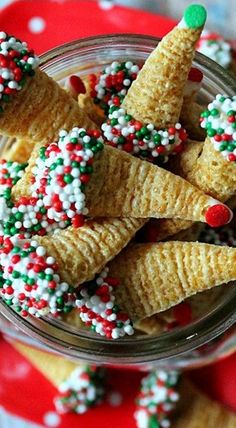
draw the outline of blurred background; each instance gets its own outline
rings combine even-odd
[[[236,38],[236,0],[201,0],[200,2],[206,6],[208,10],[208,14],[207,29],[220,32],[224,37]],[[197,1],[183,0],[111,0],[99,0],[100,6],[108,10],[114,5],[119,5],[148,10],[148,11],[170,16],[177,20],[180,17],[186,5],[196,2]],[[13,1],[11,0],[0,0],[0,7],[7,5]],[[57,3],[62,3],[68,0],[53,0]],[[36,3],[40,3],[40,0],[32,0]],[[79,4],[81,0],[77,0]]]

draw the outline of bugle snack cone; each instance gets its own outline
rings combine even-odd
[[[171,241],[157,244],[137,244],[126,249],[111,262],[109,266],[111,276],[119,277],[123,287],[117,287],[116,294],[117,304],[130,315],[131,319],[135,321],[165,310],[179,303],[185,299],[197,293],[214,287],[218,285],[232,281],[236,279],[236,270],[235,266],[236,254],[236,250],[231,248],[211,245],[203,243]]]
[[[150,217],[163,218],[178,218],[186,220],[205,221],[211,225],[219,225],[227,223],[231,217],[231,213],[228,207],[209,197],[181,178],[161,168],[105,145],[102,151],[96,154],[92,175],[85,187],[86,204],[89,216],[100,217],[106,216],[113,217],[125,217],[146,218]],[[45,178],[47,182],[47,168],[46,163],[49,156],[56,161],[57,157],[71,156],[67,143],[75,140],[82,145],[83,141],[80,135],[86,131],[74,127],[70,133],[63,132],[58,141],[59,149],[53,144],[46,147],[42,156],[35,147],[24,175],[12,189],[12,192],[15,202],[20,196],[32,196],[32,178],[35,182],[34,189],[40,188],[39,177],[44,177],[41,172],[45,170]],[[53,169],[52,174],[56,180],[57,174]],[[70,150],[77,152],[70,144]],[[216,222],[212,224],[212,216]],[[49,186],[45,192],[49,193]],[[55,152],[54,158],[51,151]],[[52,185],[50,192],[53,192]]]
[[[194,56],[196,44],[201,34],[206,18],[206,12],[203,6],[199,5],[191,5],[185,11],[184,16],[178,25],[169,33],[164,37],[146,61],[137,78],[133,83],[126,96],[123,104],[129,114],[144,123],[152,123],[158,128],[171,126],[179,120],[180,113],[183,101],[184,88],[192,62]]]

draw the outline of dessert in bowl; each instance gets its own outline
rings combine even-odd
[[[216,98],[219,119],[221,108],[233,122],[234,114],[228,115],[235,93],[231,77],[210,61],[199,55],[193,65],[204,75],[199,93],[199,72],[190,72],[196,43],[199,38],[205,19],[202,8],[187,13],[181,22],[156,48],[157,39],[139,36],[103,36],[75,42],[53,50],[41,58],[41,72],[37,66],[37,61],[31,51],[24,52],[16,68],[20,68],[20,61],[29,63],[25,84],[18,91],[22,76],[18,70],[18,84],[7,86],[14,91],[3,98],[0,124],[1,132],[18,139],[5,145],[3,157],[10,161],[29,164],[24,174],[18,164],[3,164],[3,170],[14,179],[4,184],[3,206],[8,216],[2,219],[2,260],[3,276],[1,310],[4,315],[33,337],[65,355],[98,364],[135,365],[146,368],[153,364],[184,366],[207,359],[207,353],[187,353],[221,334],[234,320],[234,288],[230,285],[215,289],[197,304],[184,300],[199,292],[235,280],[235,250],[202,243],[183,242],[189,238],[182,233],[183,240],[173,241],[174,234],[185,229],[191,235],[190,227],[193,222],[205,222],[217,228],[231,220],[231,211],[224,202],[234,195],[234,164],[231,140],[224,140],[211,121],[212,104],[203,116],[203,126],[209,131],[205,142],[189,142],[179,120],[181,116],[187,121],[189,137],[202,136],[203,128],[199,130],[195,121],[190,123],[185,111],[199,111],[199,103],[207,104]],[[145,230],[127,248],[123,249],[146,222]],[[48,75],[70,89],[66,93]],[[11,39],[3,35],[8,51]],[[229,141],[224,148],[219,150],[222,141]],[[194,89],[198,104],[191,94]],[[156,216],[155,223],[147,221]],[[140,242],[148,237],[151,242]],[[73,98],[77,92],[79,102]],[[219,92],[225,99],[217,98]],[[103,146],[103,137],[108,144]]]

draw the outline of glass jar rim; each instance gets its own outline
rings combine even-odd
[[[119,359],[119,364],[130,365],[139,365],[179,356],[200,346],[218,336],[231,326],[236,320],[235,308],[236,304],[236,292],[231,284],[232,288],[228,294],[226,301],[219,305],[208,314],[200,319],[193,322],[189,325],[162,334],[158,336],[139,336],[135,338],[124,338],[112,341],[83,330],[78,335],[78,330],[71,327],[67,329],[59,321],[29,318],[24,319],[0,300],[0,309],[4,316],[27,334],[52,349],[69,357],[88,361],[92,363],[106,364],[114,364],[114,360]],[[107,35],[94,36],[70,42],[52,49],[40,56],[40,66],[45,71],[52,61],[58,62],[68,55],[73,54],[77,49],[81,50],[96,49],[104,45],[108,48],[117,45],[122,47],[129,44],[138,46],[143,43],[151,51],[161,39],[153,37],[135,34],[111,34]],[[214,76],[214,83],[223,82],[228,94],[232,95],[236,93],[236,85],[233,78],[220,66],[200,53],[196,53],[196,62]]]

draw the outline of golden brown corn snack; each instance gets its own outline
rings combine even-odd
[[[115,277],[119,277],[122,286],[116,288],[116,293],[117,303],[130,315],[131,319],[135,321],[165,310],[179,303],[185,299],[199,292],[210,289],[218,285],[232,281],[236,279],[236,269],[235,265],[236,255],[236,250],[232,248],[192,242],[177,242],[172,241],[158,244],[137,244],[129,247],[120,254],[109,264],[110,268],[109,274]]]

